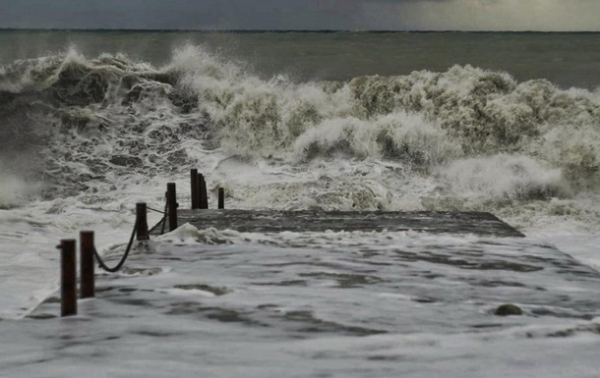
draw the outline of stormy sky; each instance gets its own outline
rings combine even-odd
[[[530,30],[553,31],[600,31],[600,0],[0,0],[0,28],[159,29],[301,29],[384,30]]]

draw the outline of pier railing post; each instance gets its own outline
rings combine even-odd
[[[178,227],[177,216],[177,207],[176,184],[174,183],[167,183],[167,196],[169,227],[169,231],[173,231]]]
[[[81,277],[80,292],[80,298],[87,298],[95,296],[95,286],[94,248],[94,231],[80,231],[80,273]]]
[[[198,182],[199,184],[198,175],[198,170],[196,169],[191,169],[190,173],[191,191],[191,209],[198,209],[199,207],[199,201]]]
[[[149,239],[148,225],[147,220],[147,207],[146,203],[136,203],[136,233],[138,241],[147,240]]]
[[[64,317],[78,314],[77,313],[77,296],[76,273],[76,241],[71,239],[66,240],[61,240],[60,250],[61,248],[61,316]]]
[[[218,209],[225,209],[225,207],[224,202],[225,204],[224,188],[219,188],[218,191]]]
[[[201,174],[198,174],[199,196],[199,208],[202,209],[208,209],[208,198],[207,187],[205,179],[203,174],[199,173]]]

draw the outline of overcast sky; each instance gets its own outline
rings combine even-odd
[[[544,30],[600,31],[600,0],[0,0],[0,28],[74,28],[161,29],[340,29],[361,30],[365,29],[412,30]]]

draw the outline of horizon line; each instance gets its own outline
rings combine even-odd
[[[38,32],[42,31],[51,32],[174,32],[221,33],[327,33],[410,33],[468,33],[479,34],[502,33],[508,33],[549,34],[553,33],[560,34],[570,33],[577,34],[595,34],[600,33],[600,31],[566,31],[518,30],[461,30],[457,29],[437,30],[415,30],[411,29],[403,30],[381,30],[375,29],[371,30],[365,29],[283,29],[159,29],[153,28],[143,29],[127,28],[123,29],[113,28],[95,28],[91,29],[77,28],[24,28],[10,27],[6,28],[0,27],[0,31],[25,31]]]

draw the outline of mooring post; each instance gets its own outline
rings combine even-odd
[[[225,209],[225,207],[224,202],[225,204],[224,188],[219,188],[218,191],[218,209]]]
[[[168,209],[169,227],[169,231],[173,231],[178,227],[177,222],[177,207],[176,184],[171,182],[167,184],[167,199]]]
[[[78,314],[77,313],[77,297],[76,274],[76,241],[72,239],[61,240],[60,250],[61,248],[61,316],[64,317]]]
[[[203,180],[203,175],[200,173],[198,173],[196,179],[196,194],[198,202],[198,209],[202,209],[203,200],[201,188],[201,183]]]
[[[199,173],[198,175],[199,195],[199,208],[202,209],[208,209],[208,198],[207,187],[205,179],[203,175],[204,174]]]
[[[138,241],[148,240],[149,236],[147,218],[147,207],[146,203],[136,203],[136,233]]]
[[[190,173],[191,191],[191,209],[198,209],[199,207],[198,178],[198,170],[196,169],[191,169]]]
[[[94,231],[80,231],[80,272],[81,276],[80,293],[81,298],[95,297],[95,286],[94,247]]]
[[[163,216],[163,218],[161,228],[161,235],[163,235],[165,230],[165,226],[167,221],[167,219],[169,212],[169,208],[168,203],[169,205],[168,198],[168,192],[165,192],[165,201],[166,199],[165,213]]]

